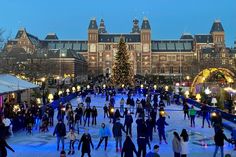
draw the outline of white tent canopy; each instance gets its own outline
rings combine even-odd
[[[14,92],[24,90],[35,88],[36,88],[40,87],[37,85],[24,80],[22,80],[14,76],[7,74],[0,74],[0,95],[2,94]]]

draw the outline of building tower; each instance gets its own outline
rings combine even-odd
[[[88,63],[88,70],[89,74],[93,75],[97,75],[98,73],[98,60],[97,62],[98,55],[97,51],[98,41],[98,28],[97,23],[95,18],[93,18],[90,22],[88,29],[88,61],[87,59]]]
[[[151,70],[151,28],[149,22],[147,18],[144,18],[142,23],[141,30],[141,44],[142,48],[141,59],[141,73],[142,75],[149,74],[150,74]]]
[[[220,20],[215,20],[212,26],[210,33],[212,35],[213,41],[213,42],[217,48],[220,48],[225,47],[225,35],[223,27]]]
[[[135,19],[133,21],[133,26],[131,34],[132,33],[140,33],[139,22],[139,20]]]
[[[99,34],[107,33],[104,21],[105,20],[101,19],[100,24],[98,31]]]

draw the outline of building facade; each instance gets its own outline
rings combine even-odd
[[[16,35],[15,39],[8,41],[8,43],[5,47],[8,51],[15,47],[19,47],[24,48],[27,53],[35,53],[38,49],[55,50],[65,49],[72,50],[78,54],[83,55],[88,65],[88,74],[92,76],[111,74],[114,60],[120,38],[123,38],[127,45],[127,51],[130,55],[130,61],[135,74],[142,75],[151,74],[159,76],[177,77],[182,78],[193,73],[193,61],[200,62],[209,55],[208,51],[211,49],[214,55],[224,52],[228,55],[220,55],[221,57],[228,56],[235,58],[234,51],[225,47],[225,35],[223,27],[219,20],[214,21],[211,29],[208,34],[200,34],[192,35],[185,32],[179,39],[173,40],[156,40],[152,39],[151,26],[148,19],[144,18],[140,28],[138,19],[133,19],[133,26],[130,33],[109,33],[106,28],[103,18],[98,25],[96,19],[91,19],[88,28],[88,40],[60,40],[55,33],[48,34],[45,39],[41,40],[31,34],[27,33],[25,29],[20,29]]]

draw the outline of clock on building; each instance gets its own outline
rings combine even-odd
[[[96,45],[94,44],[90,44],[90,52],[96,52]]]
[[[149,44],[144,44],[143,47],[143,52],[149,52]]]

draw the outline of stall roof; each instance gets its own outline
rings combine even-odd
[[[14,92],[22,90],[25,90],[34,88],[38,88],[39,86],[37,85],[24,80],[22,80],[14,76],[7,74],[0,74],[0,95],[3,94]]]

